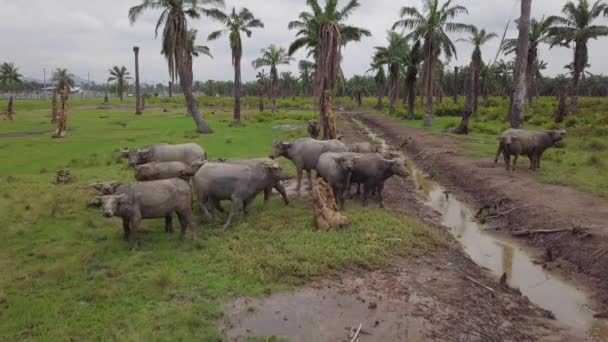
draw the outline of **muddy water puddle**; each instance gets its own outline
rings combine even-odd
[[[558,320],[570,328],[572,332],[582,339],[593,341],[608,341],[608,326],[603,322],[593,318],[593,313],[590,308],[587,295],[582,291],[544,270],[541,266],[534,263],[529,255],[513,241],[498,237],[485,231],[483,226],[477,223],[474,216],[474,212],[448,192],[446,188],[431,179],[414,165],[412,161],[408,161],[410,165],[413,180],[425,197],[425,204],[437,211],[442,215],[443,224],[448,227],[450,231],[473,261],[480,266],[491,271],[495,276],[499,277],[506,273],[508,285],[518,289],[534,303],[545,309],[550,310]],[[386,148],[386,142],[361,122],[355,120],[356,124],[365,131],[369,138],[380,142]]]

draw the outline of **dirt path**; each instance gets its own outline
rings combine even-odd
[[[452,137],[419,129],[405,127],[391,118],[374,115],[358,115],[357,117],[375,131],[382,134],[389,141],[398,145],[408,140],[404,150],[419,166],[454,192],[479,208],[486,207],[489,215],[500,214],[496,218],[488,220],[489,224],[506,234],[524,230],[541,230],[570,229],[561,233],[537,235],[533,234],[524,238],[529,244],[538,248],[538,253],[546,255],[547,262],[558,263],[557,271],[586,285],[595,296],[597,303],[608,303],[608,226],[608,200],[571,188],[539,183],[531,172],[521,167],[514,176],[504,171],[503,164],[495,165],[491,159],[486,160],[467,157],[463,155],[463,148],[458,140]]]
[[[502,287],[485,271],[473,263],[440,223],[440,215],[424,205],[413,180],[390,179],[385,191],[385,206],[398,213],[418,216],[424,222],[441,230],[449,242],[448,246],[423,257],[396,260],[388,269],[371,272],[359,270],[334,279],[318,280],[306,287],[290,293],[274,294],[262,299],[242,298],[226,305],[222,323],[225,339],[231,341],[244,341],[253,336],[275,336],[294,341],[350,341],[349,328],[362,326],[364,333],[359,335],[361,341],[573,341],[551,317],[551,313],[537,307],[516,291]],[[363,141],[363,136],[351,121],[343,121],[340,126],[347,141]]]

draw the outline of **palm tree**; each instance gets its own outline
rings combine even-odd
[[[338,0],[326,0],[325,7],[321,7],[318,0],[307,0],[307,4],[310,8],[311,12],[301,12],[296,20],[289,23],[288,28],[291,30],[299,30],[296,34],[297,39],[290,45],[288,52],[291,55],[302,48],[308,48],[310,57],[311,55],[317,63],[319,54],[320,42],[319,40],[322,24],[329,21],[335,23],[338,28],[340,35],[340,44],[343,46],[350,42],[359,42],[361,38],[371,36],[371,32],[363,28],[347,25],[345,21],[360,4],[358,0],[349,0],[345,6],[339,9],[338,6]]]
[[[371,67],[367,72],[371,71],[375,72],[374,77],[374,82],[376,86],[377,103],[375,108],[378,110],[383,110],[383,103],[382,101],[386,86],[386,73],[383,64],[376,64],[372,61]]]
[[[264,111],[264,96],[266,92],[267,88],[267,75],[266,75],[264,70],[262,68],[262,71],[257,73],[256,75],[258,92],[258,97],[259,101],[258,102],[259,111],[262,112]]]
[[[573,76],[572,103],[575,107],[578,102],[578,94],[580,79],[583,73],[588,60],[588,44],[589,40],[605,36],[608,36],[608,27],[603,25],[593,25],[594,20],[601,16],[608,16],[608,5],[602,0],[598,0],[591,6],[588,0],[578,0],[578,5],[571,1],[565,4],[562,10],[563,16],[552,16],[547,19],[554,25],[549,30],[549,34],[552,38],[552,47],[556,45],[561,45],[569,47],[574,44]]]
[[[301,60],[298,65],[299,70],[300,74],[300,78],[299,79],[301,83],[304,96],[310,96],[310,90],[312,86],[313,82],[315,65],[314,63],[306,60]]]
[[[139,54],[140,48],[138,47],[134,47],[133,49],[135,57],[135,85],[136,107],[136,115],[141,115],[142,113],[142,103],[141,92],[139,68]]]
[[[410,121],[414,119],[415,104],[416,92],[416,83],[418,79],[419,67],[423,60],[423,55],[421,49],[421,43],[418,39],[411,48],[407,57],[406,67],[405,72],[405,80],[408,93],[408,113],[407,117]]]
[[[213,58],[213,57],[208,46],[198,45],[196,45],[196,40],[198,32],[198,30],[192,29],[191,28],[188,32],[188,49],[191,53],[192,57],[198,57],[201,55],[205,55],[211,58]]]
[[[388,47],[375,47],[376,52],[374,53],[373,64],[378,66],[387,65],[388,69],[389,103],[389,112],[393,115],[396,111],[396,103],[399,91],[399,81],[401,66],[407,64],[410,51],[407,41],[403,36],[393,31],[389,31],[387,39],[388,43]]]
[[[447,60],[456,55],[456,50],[452,42],[448,36],[448,33],[472,32],[474,26],[450,21],[460,14],[468,14],[468,10],[464,7],[459,5],[452,5],[452,0],[448,0],[441,5],[438,0],[424,0],[424,14],[420,12],[414,7],[402,7],[400,14],[402,19],[398,21],[393,25],[393,29],[400,28],[413,30],[405,37],[409,39],[423,40],[424,62],[423,70],[424,82],[427,100],[424,121],[424,125],[428,126],[432,125],[433,113],[433,93],[434,71],[441,53],[443,53]]]
[[[201,116],[193,92],[192,51],[189,46],[187,19],[199,19],[202,14],[209,15],[210,9],[204,8],[203,5],[224,5],[224,0],[142,0],[141,4],[129,9],[129,19],[133,25],[145,10],[161,9],[162,11],[156,25],[155,33],[157,37],[159,29],[164,24],[162,50],[168,64],[170,78],[172,83],[179,79],[188,109],[188,113],[192,116],[197,128],[200,133],[213,133],[211,129]]]
[[[533,67],[537,64],[539,56],[538,52],[538,48],[541,43],[550,43],[549,30],[553,22],[547,18],[543,17],[540,21],[535,19],[531,19],[530,26],[529,40],[528,55],[526,73],[526,79],[528,82],[528,90],[529,92],[532,86],[531,80],[537,71]],[[501,48],[505,55],[514,54],[516,53],[518,40],[516,39],[505,39]],[[533,105],[531,96],[529,98],[529,106]]]
[[[74,86],[75,82],[74,81],[74,75],[72,74],[66,69],[57,68],[54,73],[52,80],[56,83],[56,91],[66,90],[70,91]]]
[[[256,70],[263,67],[270,67],[270,77],[271,79],[270,92],[272,103],[272,112],[276,112],[276,100],[278,84],[278,76],[279,78],[277,67],[280,65],[287,65],[294,59],[290,56],[289,56],[284,48],[277,48],[274,44],[266,48],[261,50],[262,56],[251,63]]]
[[[123,97],[124,95],[125,89],[128,89],[128,84],[127,79],[131,79],[130,74],[125,66],[119,67],[115,65],[112,69],[109,69],[110,78],[109,76],[108,82],[114,82],[115,84],[116,90],[119,95],[121,102],[123,101]]]
[[[295,92],[297,91],[298,79],[290,72],[282,72],[280,75],[280,83],[282,83],[282,87],[281,87],[283,90],[282,95],[283,93],[283,98],[286,96],[290,96],[295,97]]]
[[[472,54],[471,65],[473,77],[471,81],[472,89],[468,89],[473,96],[472,99],[472,113],[477,116],[478,110],[478,101],[480,93],[480,75],[483,64],[481,49],[481,46],[498,36],[494,33],[488,33],[485,29],[479,30],[476,28],[472,28],[474,29],[470,32],[471,36],[466,39],[460,39],[457,41],[462,41],[470,43],[474,46],[474,50]]]
[[[513,96],[512,105],[510,109],[510,119],[512,128],[523,128],[524,120],[525,100],[527,87],[526,74],[528,59],[530,29],[531,7],[531,0],[521,0],[521,14],[518,21],[519,31],[519,35],[517,43],[517,51],[514,76]]]
[[[369,94],[369,90],[367,84],[365,80],[362,76],[358,75],[354,75],[352,79],[349,82],[349,90],[350,94],[354,97],[357,103],[358,108],[362,107],[363,96]]]
[[[251,28],[263,28],[264,24],[251,13],[249,9],[243,8],[237,13],[236,8],[233,7],[231,13],[225,13],[218,9],[209,10],[209,15],[216,20],[223,24],[227,28],[213,32],[209,35],[208,40],[216,40],[225,34],[229,34],[229,40],[232,53],[232,62],[235,74],[234,81],[234,95],[235,99],[234,110],[234,123],[240,123],[241,103],[241,90],[242,86],[241,75],[241,62],[243,51],[241,33],[242,31],[250,38],[252,34]]]
[[[22,79],[23,75],[19,73],[19,69],[12,63],[4,62],[0,67],[0,84],[4,88],[9,90],[9,99],[7,111],[7,116],[11,121],[14,111],[13,105],[14,101],[11,91],[17,86],[23,83]]]

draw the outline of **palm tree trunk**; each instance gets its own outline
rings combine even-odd
[[[234,88],[234,96],[235,100],[234,107],[234,124],[240,124],[241,120],[241,57],[237,50],[234,59],[234,67],[235,71]]]
[[[338,74],[340,59],[340,33],[336,24],[332,22],[326,22],[321,25],[319,40],[319,56],[321,56],[317,64],[317,83],[318,93],[320,97],[320,115],[323,128],[324,139],[328,140],[337,138],[337,129],[331,103],[331,96]]]
[[[383,88],[384,88],[382,83],[378,83],[377,86],[377,99],[378,99],[376,107],[377,110],[382,110],[383,108]]]
[[[526,78],[527,61],[528,57],[529,33],[531,10],[531,0],[521,0],[521,15],[519,21],[519,34],[517,50],[516,72],[514,85],[513,108],[511,115],[511,128],[519,128],[523,127],[524,121],[524,116],[526,92],[527,85]]]
[[[139,47],[134,47],[133,49],[135,57],[135,85],[136,107],[136,115],[141,115],[142,113],[141,90],[140,84],[139,67],[139,51],[140,51]]]
[[[188,53],[183,63],[178,64],[178,68],[180,84],[184,95],[188,111],[188,112],[192,117],[199,133],[206,134],[214,133],[213,131],[207,123],[202,117],[199,111],[196,99],[193,94],[192,81],[193,81],[192,66],[192,60],[190,54]]]
[[[9,91],[9,98],[7,110],[6,114],[7,118],[7,120],[12,121],[14,116],[14,99],[11,93]]]
[[[408,86],[408,114],[407,118],[408,120],[412,120],[414,119],[416,92],[416,80],[414,79],[415,80],[410,80],[410,84]]]
[[[558,96],[559,96],[559,100],[558,109],[554,119],[555,123],[562,123],[567,112],[566,100],[568,92],[567,88],[563,84],[560,88]]]
[[[398,89],[398,80],[393,77],[392,77],[390,81],[389,98],[389,113],[391,114],[395,114],[396,112],[396,105],[398,94],[397,87]]]
[[[276,99],[278,91],[278,73],[276,67],[277,66],[272,66],[271,69],[271,88],[270,92],[271,100],[271,110],[274,114],[275,113],[277,108],[276,105]]]
[[[428,54],[428,58],[427,69],[425,73],[426,79],[426,105],[424,119],[424,126],[432,126],[433,120],[433,85],[434,57],[432,53],[432,49],[429,42]]]
[[[476,64],[472,66],[474,67],[473,87],[472,91],[473,97],[473,104],[472,111],[473,115],[477,116],[478,114],[479,105],[480,85],[480,68],[481,66]]]
[[[56,123],[58,114],[58,93],[56,89],[52,91],[52,108],[51,123]]]
[[[171,80],[168,85],[169,97],[172,97],[173,93],[172,90],[173,86],[173,82]]]
[[[458,72],[459,68],[455,66],[454,70],[454,74],[453,93],[453,103],[456,104],[458,103],[458,96],[459,92],[458,87]]]

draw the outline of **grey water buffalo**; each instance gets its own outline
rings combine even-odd
[[[207,155],[204,149],[195,143],[189,143],[185,144],[172,145],[168,144],[156,144],[148,146],[142,149],[135,150],[123,149],[121,152],[123,157],[128,159],[129,167],[132,167],[152,162],[171,162],[178,161],[190,165],[195,161],[207,159]]]
[[[360,142],[362,143],[357,143],[349,144],[348,147],[350,152],[361,153],[375,153],[379,152],[379,149],[372,144],[368,142]]]
[[[246,208],[255,198],[258,194],[279,181],[287,178],[277,162],[272,161],[272,163],[265,163],[254,166],[243,164],[217,163],[205,163],[199,170],[193,178],[194,189],[195,189],[201,209],[207,218],[211,220],[215,220],[215,208],[219,205],[219,201],[230,200],[233,204],[227,221],[222,228],[227,229],[232,223],[236,215],[246,212]]]
[[[302,175],[303,171],[307,172],[309,183],[309,189],[312,189],[312,182],[311,171],[316,169],[319,158],[323,153],[330,152],[348,152],[348,147],[343,143],[337,140],[333,140],[323,141],[310,138],[303,138],[293,142],[277,142],[273,143],[273,151],[270,158],[274,159],[282,156],[292,161],[296,167],[297,175],[297,186],[296,190],[300,192]]]
[[[360,154],[348,152],[346,153],[338,153],[328,152],[321,155],[316,168],[319,176],[321,177],[331,186],[340,209],[344,208],[345,197],[344,195],[350,182],[351,174],[353,168],[354,160],[360,158]]]
[[[264,202],[269,202],[273,188],[281,195],[285,205],[289,205],[289,200],[286,191],[281,182],[281,180],[277,180],[275,183],[267,187],[264,191]],[[236,161],[225,160],[221,161],[230,164],[248,165],[254,167],[264,167],[264,165],[271,165],[273,162],[273,160],[269,158],[255,158],[257,159],[235,160]]]
[[[98,191],[101,196],[114,195],[119,195],[124,194],[130,191],[130,184],[124,184],[119,182],[113,181],[108,181],[104,182],[100,182],[91,184],[91,187]],[[167,215],[165,218],[165,232],[169,233],[173,232],[172,221],[172,215]],[[96,197],[94,202],[91,202],[88,207],[98,208],[102,207],[101,197]]]
[[[100,197],[103,210],[103,216],[107,218],[116,217],[122,218],[125,239],[130,239],[134,250],[139,248],[138,228],[142,219],[166,218],[171,217],[173,213],[177,213],[181,226],[181,238],[185,235],[186,229],[192,224],[192,191],[188,183],[180,179],[171,179],[146,182],[137,182],[128,184],[128,191],[120,194],[107,195]]]
[[[364,205],[367,205],[368,200],[371,193],[377,192],[380,206],[383,207],[383,194],[384,184],[386,180],[395,175],[405,178],[408,174],[404,158],[386,159],[379,154],[369,153],[367,154],[361,154],[360,157],[355,159],[353,165],[351,178],[351,182],[363,184],[364,188]]]
[[[134,166],[134,175],[136,180],[141,181],[148,181],[178,178],[188,181],[195,173],[193,166],[177,161],[171,162],[153,162]]]
[[[310,120],[309,122],[308,120],[307,130],[309,134],[310,137],[317,140],[320,135],[321,128],[320,123],[318,120]]]
[[[566,132],[564,130],[538,131],[519,129],[506,129],[499,138],[499,145],[494,163],[497,163],[500,155],[502,152],[505,162],[507,171],[515,171],[517,160],[520,155],[527,155],[530,161],[530,169],[534,171],[540,169],[540,161],[545,151],[563,139]],[[512,155],[514,157],[512,165],[510,160]]]

